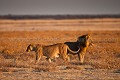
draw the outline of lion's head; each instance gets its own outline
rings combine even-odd
[[[35,45],[32,44],[28,45],[28,46],[26,51],[29,52],[34,50]]]
[[[83,35],[79,37],[78,37],[77,41],[79,44],[80,45],[84,46],[88,46],[90,42],[90,34],[86,34],[84,35]]]

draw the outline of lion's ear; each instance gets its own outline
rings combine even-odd
[[[86,38],[89,39],[90,38],[90,34],[88,34],[90,33],[86,34]]]
[[[33,44],[28,44],[31,45]]]
[[[90,33],[87,33],[86,36],[90,36]]]
[[[33,44],[30,44],[30,46],[35,47],[37,45]]]

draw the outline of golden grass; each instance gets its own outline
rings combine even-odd
[[[0,31],[37,31],[52,30],[56,30],[61,31],[59,30],[63,31],[66,30],[70,31],[83,30],[87,31],[88,30],[120,30],[120,26],[119,28],[120,23],[120,19],[118,18],[104,18],[102,19],[72,19],[68,20],[70,19],[62,20],[50,20],[52,19],[48,20],[0,20]]]
[[[120,23],[120,19],[110,19],[105,18],[101,19],[89,19],[63,20],[0,20],[0,51],[2,59],[3,59],[3,55],[5,59],[16,59],[16,56],[13,55],[18,55],[20,60],[20,58],[24,60],[29,58],[32,55],[25,54],[25,51],[28,44],[33,43],[38,43],[47,45],[52,44],[59,43],[63,43],[67,41],[76,41],[77,37],[84,34],[89,33],[90,33],[93,39],[93,41],[95,45],[92,47],[90,47],[88,52],[86,56],[86,64],[89,64],[95,67],[96,68],[118,68],[120,67],[119,62],[118,64],[120,53],[119,55],[120,50],[118,46],[120,46],[119,44],[120,40],[119,35],[120,37],[119,27]],[[38,31],[32,30],[32,33],[31,31],[2,31],[2,29],[4,26],[12,29],[18,27],[25,29],[23,28],[25,27],[29,29],[29,27],[36,28],[36,26],[43,28],[46,27],[52,28],[52,27],[49,26],[59,27],[57,28],[62,27],[63,29],[68,29],[69,30],[64,31],[58,31],[54,30],[55,28],[51,31],[52,30],[47,31],[42,30]],[[81,29],[78,29],[78,31],[68,31],[70,30],[68,28],[72,27],[71,29],[74,28],[76,28],[72,26],[78,26],[78,27],[82,26],[82,28],[87,29],[91,26],[92,26],[96,29],[100,27],[101,28],[105,28],[105,26],[114,30],[114,31],[81,31]],[[77,57],[78,56],[72,56],[70,57],[74,60],[78,60]],[[114,28],[115,26],[119,26],[115,29],[119,29],[115,31]],[[21,54],[24,54],[23,58]],[[24,57],[24,56],[24,55],[27,56],[28,57]],[[69,27],[67,28],[65,28],[67,26]],[[93,27],[92,29],[94,30]],[[33,55],[32,57],[34,57]]]
[[[87,76],[87,79],[106,79],[104,78],[111,79],[118,79],[120,78],[118,74],[120,73],[120,23],[120,19],[114,19],[116,18],[110,19],[105,18],[101,19],[87,19],[67,20],[0,20],[0,79],[27,79],[25,80],[34,79],[43,79],[43,78],[51,80],[56,79],[86,79]],[[85,63],[81,65],[79,62],[77,55],[69,55],[71,59],[71,61],[69,62],[65,62],[61,59],[59,58],[51,63],[47,62],[44,56],[42,58],[38,64],[35,64],[35,53],[33,52],[27,53],[26,50],[27,46],[32,43],[35,44],[41,44],[48,45],[57,43],[72,42],[76,41],[78,37],[86,33],[90,33],[94,44],[93,46],[89,47],[85,56]]]
[[[62,42],[63,43],[67,41],[76,41],[77,37],[83,34],[85,34],[89,32],[85,31],[51,31],[45,32],[47,31],[35,32],[27,32],[23,31],[25,32],[0,32],[1,41],[0,42],[0,51],[1,51],[0,55],[1,59],[0,62],[6,61],[4,66],[1,62],[1,66],[10,67],[27,68],[33,67],[36,71],[41,71],[42,68],[44,72],[45,69],[47,69],[47,71],[54,70],[55,68],[55,67],[63,65],[66,66],[65,69],[80,69],[78,66],[80,65],[77,56],[72,56],[71,54],[71,62],[69,63],[64,63],[64,61],[60,59],[57,59],[61,61],[53,62],[50,66],[46,66],[49,65],[45,59],[43,58],[40,62],[39,66],[35,67],[34,63],[35,59],[35,55],[34,52],[30,53],[26,53],[26,47],[31,43],[35,43],[46,44],[46,45],[58,43]],[[89,47],[87,54],[86,52],[85,60],[85,64],[93,66],[94,68],[103,69],[119,69],[120,67],[120,62],[119,64],[120,56],[120,40],[119,35],[120,37],[120,32],[118,31],[91,31],[90,33],[93,39],[94,46],[93,47]],[[15,60],[15,62],[6,62],[13,58],[13,61]]]

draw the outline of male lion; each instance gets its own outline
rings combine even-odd
[[[46,56],[48,58],[46,58],[50,63],[51,61],[51,59],[54,59],[59,56],[57,55],[61,55],[60,56],[63,60],[68,61],[70,60],[68,55],[67,52],[68,49],[71,53],[75,54],[73,53],[76,53],[80,51],[80,48],[78,51],[74,51],[70,50],[68,46],[66,44],[62,43],[57,43],[59,44],[56,44],[45,46],[38,44],[31,45],[33,44],[31,44],[28,46],[26,51],[28,52],[31,51],[35,51],[36,53],[36,63],[38,63],[42,56]]]
[[[76,42],[65,42],[65,44],[69,46],[70,49],[74,51],[78,50],[78,48],[80,48],[80,51],[76,54],[78,54],[78,57],[81,63],[85,62],[84,61],[84,57],[87,49],[91,44],[92,46],[91,40],[90,42],[91,38],[90,40],[90,35],[88,34],[84,35],[83,35],[79,37],[78,38]],[[78,46],[79,46],[80,47],[78,47]]]

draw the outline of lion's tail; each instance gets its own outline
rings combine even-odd
[[[80,52],[80,48],[79,47],[78,51],[72,51],[69,47],[67,48],[71,55],[72,53],[74,55],[79,53]]]

